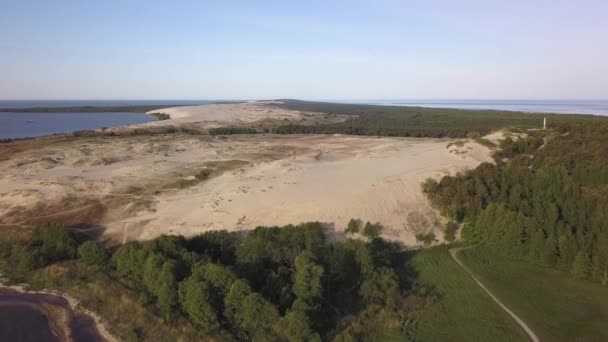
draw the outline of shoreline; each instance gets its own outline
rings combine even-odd
[[[111,334],[104,321],[98,314],[82,306],[79,300],[65,293],[59,291],[47,289],[35,290],[28,290],[29,284],[19,284],[13,285],[7,283],[5,278],[0,278],[0,291],[5,291],[14,292],[25,295],[29,294],[34,295],[42,295],[56,297],[63,299],[67,302],[67,309],[76,314],[80,314],[86,316],[92,320],[100,338],[104,339],[108,342],[118,342],[119,340]],[[49,321],[49,329],[54,325],[58,325],[58,322],[51,322],[51,317],[46,314]],[[29,305],[37,306],[34,304],[28,304]]]

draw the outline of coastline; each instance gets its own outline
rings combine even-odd
[[[99,337],[108,342],[118,342],[119,340],[111,334],[103,319],[96,313],[82,306],[79,300],[65,293],[49,289],[33,290],[28,289],[29,285],[25,284],[17,284],[13,285],[8,283],[5,278],[0,278],[0,291],[10,291],[25,295],[29,294],[36,295],[42,295],[56,297],[63,299],[67,302],[67,307],[60,306],[74,313],[80,314],[92,319]],[[50,328],[55,325],[59,329],[70,331],[69,328],[65,327],[65,322],[61,325],[56,321],[51,322],[51,318],[46,311],[45,314],[49,319]]]

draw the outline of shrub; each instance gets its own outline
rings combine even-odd
[[[458,224],[455,222],[451,221],[446,224],[446,226],[444,232],[444,237],[445,241],[449,242],[453,242],[456,238],[456,233],[459,228]]]
[[[11,256],[12,262],[20,271],[30,271],[42,267],[46,265],[48,261],[39,249],[32,248],[28,246],[24,245],[16,245],[12,250]]]
[[[418,242],[422,242],[425,246],[431,245],[433,243],[437,241],[436,238],[435,234],[431,232],[425,234],[421,233],[416,234],[415,237]]]
[[[150,113],[150,115],[155,117],[157,120],[158,121],[171,119],[170,115],[165,113]]]

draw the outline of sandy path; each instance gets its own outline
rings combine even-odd
[[[460,251],[478,246],[476,245],[472,246],[455,248],[451,248],[449,252],[451,256],[465,271],[481,289],[489,295],[492,300],[496,303],[508,314],[514,319],[517,323],[526,333],[529,337],[531,341],[535,342],[539,342],[540,340],[528,325],[504,304],[482,283],[478,280],[475,276],[464,264],[457,256]]]

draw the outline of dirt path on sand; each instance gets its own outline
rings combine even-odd
[[[458,265],[464,269],[467,273],[480,288],[489,295],[492,300],[496,303],[508,314],[514,319],[517,323],[526,333],[529,337],[531,341],[535,342],[539,342],[540,340],[528,325],[519,317],[513,312],[494,295],[490,291],[485,285],[478,280],[475,276],[464,264],[458,257],[457,254],[462,250],[472,248],[477,246],[475,244],[474,246],[455,248],[448,249],[452,258],[456,261]]]

